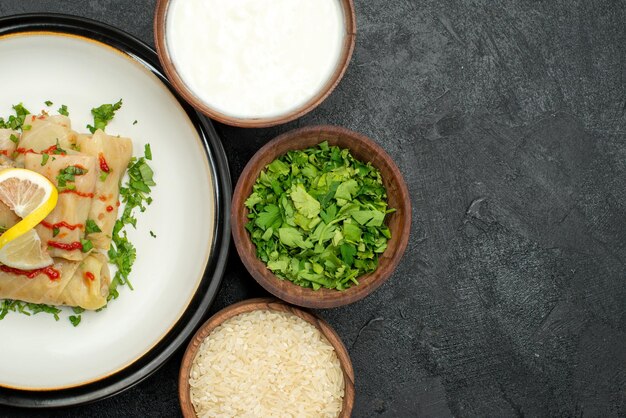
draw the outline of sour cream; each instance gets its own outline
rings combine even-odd
[[[338,65],[345,35],[343,11],[339,0],[171,0],[166,21],[166,40],[168,52],[179,75],[190,91],[208,106],[228,116],[239,118],[269,118],[283,115],[302,106],[316,95],[330,79]]]

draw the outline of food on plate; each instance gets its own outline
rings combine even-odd
[[[347,150],[322,142],[316,146],[301,150],[293,150],[273,161],[261,172],[245,205],[249,211],[249,220],[246,227],[255,246],[257,255],[275,275],[301,286],[316,289],[325,288],[343,290],[358,283],[358,276],[377,270],[379,255],[383,253],[391,236],[389,228],[384,224],[385,216],[394,211],[387,206],[387,194],[379,171],[370,164],[358,161]]]
[[[72,261],[62,258],[56,258],[51,266],[32,270],[15,269],[4,265],[0,265],[0,297],[7,299],[25,301],[37,304],[64,305],[78,307],[89,310],[94,310],[106,305],[110,280],[110,275],[106,258],[102,253],[93,252],[80,261]]]
[[[59,108],[60,115],[51,115],[44,111],[36,115],[32,114],[21,104],[13,107],[15,114],[6,120],[0,118],[0,229],[0,291],[0,320],[11,310],[27,313],[50,311],[56,314],[58,310],[41,307],[36,304],[65,305],[75,307],[77,312],[84,309],[95,310],[103,308],[110,298],[117,295],[116,286],[125,282],[136,254],[122,229],[128,223],[136,223],[131,212],[138,206],[142,209],[152,185],[152,172],[143,159],[132,158],[132,141],[128,138],[105,134],[104,129],[121,105],[121,100],[114,104],[106,104],[93,109],[94,126],[88,125],[91,134],[75,132],[72,127],[67,106],[63,105]],[[125,220],[117,221],[121,182],[128,166],[135,167],[140,163],[143,170],[134,187],[126,185],[122,201],[134,201],[124,209]],[[119,267],[112,284],[109,261]],[[134,192],[137,187],[144,189],[140,198]],[[74,317],[73,324],[81,320]]]
[[[189,379],[192,403],[198,417],[221,416],[252,416],[337,417],[341,411],[345,388],[343,372],[337,355],[333,347],[315,326],[291,313],[268,310],[256,310],[234,316],[215,328],[202,343],[193,361]]]
[[[175,69],[188,89],[210,107],[224,114],[238,118],[263,118],[280,116],[299,108],[316,96],[331,78],[339,64],[345,36],[344,16],[340,0],[244,0],[235,2],[226,0],[170,0],[165,25],[166,46]]]

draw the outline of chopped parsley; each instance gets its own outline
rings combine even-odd
[[[81,315],[72,315],[68,318],[74,327],[75,327],[79,325],[81,321]]]
[[[122,99],[113,104],[103,104],[96,108],[91,109],[91,112],[94,118],[94,125],[87,125],[87,127],[92,134],[97,130],[100,129],[104,131],[109,122],[112,120],[115,115],[115,112],[121,108],[122,104]]]
[[[89,218],[86,222],[85,231],[86,234],[96,233],[98,232],[102,232],[94,220],[90,219]]]
[[[10,134],[9,139],[16,144],[18,143],[19,139],[15,134]]]
[[[134,120],[133,125],[135,125],[139,122],[137,120]]]
[[[15,112],[15,116],[11,115],[6,121],[2,118],[0,118],[0,128],[4,128],[8,129],[17,130],[21,128],[24,130],[29,130],[31,125],[24,125],[25,118],[30,112],[20,102],[19,104],[11,106]]]
[[[102,171],[99,177],[99,180],[103,182],[106,181],[107,178],[109,173]]]
[[[49,158],[49,154],[45,153],[43,153],[42,156],[41,166],[44,166],[47,162]]]
[[[50,107],[51,106],[53,105],[53,102],[49,100],[48,100],[44,102],[46,106]]]
[[[124,186],[119,188],[121,200],[126,204],[121,218],[116,220],[112,234],[112,242],[108,254],[110,262],[116,265],[118,269],[111,283],[109,296],[109,300],[117,298],[119,294],[116,286],[126,284],[132,289],[132,284],[127,280],[136,258],[136,250],[133,244],[128,240],[125,228],[129,225],[136,227],[135,211],[144,212],[153,199],[149,195],[152,187],[156,185],[153,179],[153,172],[147,162],[151,156],[150,147],[146,146],[144,150],[144,157],[138,158],[133,157],[130,162],[128,168],[129,179]]]
[[[256,248],[257,257],[262,260],[273,273],[298,285],[316,290],[322,287],[343,290],[358,283],[357,277],[376,270],[379,256],[387,247],[387,242],[391,235],[388,227],[384,223],[385,215],[395,210],[388,209],[386,191],[383,185],[380,172],[372,166],[356,160],[347,149],[341,149],[324,142],[314,147],[288,152],[265,167],[253,187],[253,192],[244,203],[250,212],[246,227]]]
[[[157,237],[155,233],[151,230],[149,232],[152,237],[155,238]]]
[[[72,307],[72,311],[77,315],[72,315],[68,318],[71,323],[75,327],[79,325],[82,319],[80,314],[84,312],[86,310],[80,307]]]
[[[56,237],[60,232],[60,228],[56,227],[53,227],[52,233],[53,237]]]
[[[61,147],[59,141],[57,137],[56,142],[55,149],[53,150],[53,154],[58,155],[66,155],[67,153],[67,151],[62,148]]]
[[[16,300],[5,299],[0,302],[0,321],[10,312],[17,312],[29,316],[44,312],[53,315],[56,321],[58,322],[61,309],[50,305],[29,303]]]
[[[66,184],[69,182],[74,182],[77,175],[82,175],[86,174],[89,170],[79,166],[73,165],[65,168],[59,171],[59,173],[56,177],[59,191],[70,190],[75,190],[75,184]]]
[[[89,252],[92,248],[93,250],[93,244],[90,240],[81,238],[80,241],[82,246],[81,251],[84,253]]]
[[[67,109],[67,106],[63,104],[58,110],[58,113],[65,116],[69,116],[69,113]]]

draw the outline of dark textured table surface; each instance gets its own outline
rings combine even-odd
[[[357,46],[349,69],[337,90],[317,110],[295,122],[272,129],[244,130],[218,125],[235,181],[247,161],[268,139],[297,126],[326,123],[344,126],[372,137],[394,158],[407,180],[413,203],[413,223],[408,251],[394,276],[375,294],[352,306],[318,312],[336,328],[351,353],[356,375],[357,395],[354,416],[589,416],[626,416],[626,4],[623,0],[475,1],[356,0],[358,27]],[[91,405],[54,411],[37,412],[0,407],[0,416],[178,416],[177,376],[181,352],[151,377],[121,395]],[[152,0],[0,0],[0,16],[29,12],[61,12],[89,17],[116,26],[152,44]],[[263,294],[232,252],[221,290],[208,315],[236,301]]]

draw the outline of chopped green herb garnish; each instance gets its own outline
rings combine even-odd
[[[151,230],[149,232],[152,237],[155,238],[157,237],[155,233]]]
[[[56,177],[59,191],[68,190],[75,190],[75,185],[66,183],[70,182],[74,182],[77,175],[84,175],[89,171],[81,166],[74,166],[69,166],[59,171],[59,173]]]
[[[47,162],[49,158],[49,154],[45,153],[43,153],[42,156],[41,166],[44,166]]]
[[[59,141],[57,137],[56,142],[55,149],[53,150],[53,154],[58,155],[63,154],[61,155],[66,155],[67,153],[67,151],[62,148],[61,147]]]
[[[60,228],[56,227],[53,227],[52,232],[53,237],[56,237],[60,232]]]
[[[72,307],[72,311],[76,314],[80,314],[84,312],[85,310],[84,308],[76,306],[77,307]]]
[[[9,139],[16,144],[18,143],[19,139],[15,134],[10,134]]]
[[[114,104],[104,104],[98,107],[91,110],[91,112],[94,118],[94,125],[87,125],[87,127],[93,135],[98,128],[104,131],[109,122],[114,118],[115,112],[121,108],[122,104],[122,99],[121,99]]]
[[[89,218],[86,222],[85,231],[86,234],[96,233],[98,232],[102,232],[94,220],[90,219]]]
[[[5,299],[0,302],[0,321],[10,312],[17,312],[28,316],[37,314],[42,312],[50,314],[54,316],[55,320],[59,320],[59,314],[62,310],[56,307],[44,304],[37,304],[24,302],[16,300]]]
[[[109,173],[102,171],[99,177],[99,180],[103,182],[106,181],[107,178]]]
[[[29,125],[24,124],[23,126],[22,124],[22,131],[27,131],[31,129],[32,127],[33,126]]]
[[[69,113],[67,109],[67,106],[63,104],[58,110],[58,113],[65,116],[69,116]]]
[[[49,100],[48,100],[44,102],[46,106],[50,107],[51,106],[53,105],[53,102]]]
[[[90,240],[84,239],[80,239],[81,244],[82,246],[81,250],[84,254],[92,249],[93,249],[93,244]]]
[[[134,120],[133,125],[135,125],[139,122],[137,120]]]
[[[109,300],[117,298],[118,294],[117,286],[127,284],[132,290],[132,286],[128,279],[136,256],[136,250],[132,243],[127,239],[127,234],[124,228],[129,225],[136,226],[135,212],[137,208],[142,212],[146,210],[146,206],[153,202],[149,195],[152,187],[156,185],[153,179],[153,172],[146,161],[150,150],[148,145],[144,150],[144,156],[138,159],[133,157],[130,162],[128,168],[129,179],[124,186],[120,188],[120,196],[125,205],[121,218],[116,221],[112,234],[112,243],[108,253],[109,261],[116,265],[118,270],[113,278],[109,291]]]
[[[146,159],[148,160],[152,160],[152,155],[151,150],[149,142],[148,144],[145,144],[144,149],[144,154]]]
[[[79,325],[81,321],[81,315],[72,315],[68,318],[74,327],[75,327]]]
[[[356,160],[347,150],[323,143],[305,150],[291,151],[266,166],[253,186],[253,192],[245,202],[250,214],[246,227],[256,248],[257,256],[279,277],[316,290],[322,287],[343,290],[358,282],[357,277],[376,270],[379,256],[386,248],[390,233],[384,222],[385,215],[393,211],[388,209],[386,191],[383,185],[380,172],[372,166]]]
[[[11,115],[6,121],[2,118],[0,118],[0,128],[5,128],[15,130],[22,128],[27,131],[30,127],[28,129],[24,129],[23,126],[26,116],[31,113],[20,103],[11,107],[15,112],[15,116]]]

